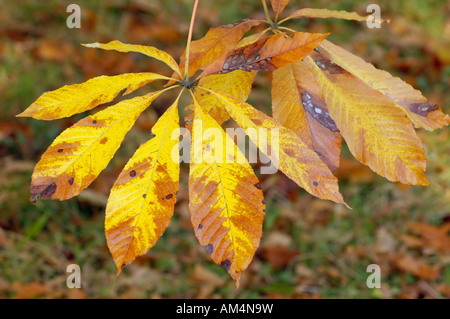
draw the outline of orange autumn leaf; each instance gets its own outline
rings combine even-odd
[[[189,78],[199,70],[212,63],[223,55],[234,48],[241,38],[250,28],[261,24],[261,21],[256,20],[244,19],[244,20],[210,29],[204,37],[191,43],[189,63]],[[184,70],[186,61],[186,51],[180,59],[180,69]]]
[[[432,266],[425,261],[421,259],[416,258],[410,254],[406,253],[398,253],[395,259],[395,263],[396,267],[405,272],[416,276],[421,279],[430,280],[435,280],[439,276],[440,272],[439,268],[435,266]]]
[[[440,226],[417,222],[409,222],[407,225],[408,230],[409,230],[417,235],[415,238],[420,246],[430,248],[439,251],[446,252],[446,251],[450,252],[450,223],[446,223]]]
[[[200,76],[204,76],[217,73],[222,74],[237,70],[250,71],[259,71],[257,70],[271,71],[300,60],[306,56],[323,41],[328,34],[323,34],[296,32],[292,38],[287,37],[285,32],[261,39],[255,42],[236,49],[218,59],[203,71]]]
[[[271,0],[271,5],[273,10],[275,14],[275,20],[281,14],[287,5],[290,1],[291,0]]]
[[[341,147],[341,139],[339,131],[334,121],[330,116],[326,103],[320,89],[319,85],[303,61],[298,61],[282,68],[278,69],[273,72],[272,86],[272,110],[274,119],[281,123],[283,126],[292,130],[307,144],[309,148],[313,149],[332,171],[336,170],[339,166],[339,162]]]

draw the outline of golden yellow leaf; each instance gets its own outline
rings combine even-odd
[[[301,187],[311,194],[319,198],[331,200],[337,203],[345,204],[345,203],[338,189],[338,181],[327,166],[314,151],[307,146],[294,132],[278,123],[272,118],[248,104],[237,100],[222,93],[208,91],[217,96],[222,101],[230,115],[249,136],[253,143],[259,147],[261,151],[269,157],[274,165],[289,178],[295,182]],[[268,133],[265,137],[259,129],[266,128]],[[272,144],[272,134],[278,133],[278,138],[275,134],[275,140]],[[253,129],[251,133],[249,129]]]
[[[153,127],[152,132],[155,136],[139,148],[128,162],[113,186],[107,203],[105,222],[105,230],[108,246],[120,273],[123,266],[132,262],[139,256],[145,254],[150,248],[154,246],[167,227],[173,214],[175,204],[178,191],[179,175],[179,152],[172,152],[173,148],[178,150],[178,139],[172,139],[172,134],[179,129],[178,100],[164,113]]]
[[[151,46],[137,45],[129,44],[125,44],[119,41],[115,40],[108,43],[104,44],[97,42],[83,45],[90,48],[97,48],[105,50],[113,50],[121,52],[135,52],[140,53],[163,62],[179,75],[181,76],[181,73],[177,63],[171,55],[166,52]]]
[[[310,8],[303,8],[296,11],[289,15],[287,19],[304,18],[335,18],[347,20],[366,21],[370,15],[362,16],[354,12],[341,11],[335,10],[324,9]],[[385,22],[389,23],[391,21],[388,19],[380,19],[380,22]]]
[[[339,167],[339,162],[341,147],[341,139],[339,131],[335,123],[329,114],[325,101],[318,84],[303,61],[298,61],[285,67],[278,69],[273,72],[272,88],[272,104],[273,118],[296,133],[310,148],[314,149],[319,156],[328,166],[333,171]]]
[[[244,34],[252,27],[259,25],[261,21],[246,19],[234,23],[211,28],[204,37],[191,43],[189,62],[189,78],[197,72],[197,71],[210,64],[227,52],[234,48]],[[186,53],[185,51],[180,60],[180,68],[183,70],[185,66],[186,57]]]
[[[246,101],[252,88],[252,85],[256,75],[256,71],[247,72],[240,70],[221,75],[211,75],[200,79],[199,84],[198,85],[205,88],[230,95],[239,100]],[[230,118],[230,116],[221,102],[218,98],[208,92],[196,90],[194,94],[199,104],[202,105],[203,111],[207,112],[216,121],[221,125]]]
[[[315,53],[304,59],[320,86],[328,107],[331,116],[335,122],[353,155],[362,163],[367,165],[375,172],[391,181],[398,181],[405,184],[418,185],[429,185],[425,175],[426,160],[423,146],[412,125],[402,110],[396,107],[379,92],[366,85],[366,84],[323,56]]]
[[[432,104],[422,95],[420,91],[416,90],[410,85],[398,78],[393,76],[387,72],[375,68],[372,64],[368,63],[342,48],[330,42],[325,40],[320,47],[320,52],[332,61],[357,77],[365,83],[383,94],[398,107],[404,111],[416,127],[432,131],[450,124],[450,116],[444,114],[438,106]]]
[[[53,199],[64,200],[74,197],[91,184],[91,183],[107,165],[119,147],[126,134],[131,128],[142,111],[164,91],[160,91],[143,96],[123,101],[93,115],[84,118],[60,134],[46,151],[34,169],[30,190],[32,200],[41,199]]]
[[[99,76],[80,84],[71,85],[67,85],[53,91],[45,93],[39,97],[36,101],[23,112],[16,116],[21,117],[31,117],[42,120],[53,120],[71,116],[75,114],[90,110],[99,105],[105,103],[112,101],[122,90],[127,89],[124,96],[155,80],[168,78],[158,74],[150,73],[128,73],[115,76]]]
[[[276,18],[282,13],[284,9],[290,1],[291,0],[271,0],[271,5],[274,12]]]
[[[192,223],[197,237],[201,245],[205,247],[215,263],[223,266],[238,285],[241,274],[247,267],[251,261],[256,250],[259,246],[262,230],[265,207],[260,184],[249,163],[231,138],[226,134],[218,123],[206,113],[202,111],[201,106],[195,101],[195,112],[192,139],[190,173],[189,178],[189,192],[190,196],[189,207]],[[208,136],[206,130],[215,135]]]
[[[302,59],[306,56],[323,41],[328,34],[311,33],[295,32],[293,38],[289,38],[285,33],[276,34],[259,40],[255,42],[233,50],[215,61],[207,67],[200,76],[204,76],[216,73],[224,74],[239,69],[245,71],[258,70],[271,71]]]

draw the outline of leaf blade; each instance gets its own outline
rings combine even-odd
[[[291,0],[271,0],[271,5],[273,10],[275,14],[275,19],[282,13],[287,5],[290,1]]]
[[[205,247],[215,263],[223,266],[238,285],[242,272],[248,267],[259,244],[262,233],[262,228],[265,209],[261,187],[245,157],[236,146],[234,142],[210,116],[201,110],[201,106],[194,100],[196,105],[192,138],[191,159],[189,181],[189,191],[190,195],[189,208],[196,236],[201,245]],[[215,129],[218,133],[211,142],[204,138],[205,131]],[[226,160],[233,152],[233,161]]]
[[[23,112],[15,116],[18,117],[31,117],[42,120],[53,120],[71,116],[75,114],[90,110],[99,105],[105,103],[112,101],[122,90],[127,89],[124,95],[128,94],[149,83],[155,80],[168,78],[158,74],[150,73],[128,73],[115,76],[101,76],[93,78],[80,84],[67,85],[53,91],[45,93],[39,97],[36,101]]]
[[[205,66],[211,63],[227,52],[234,48],[244,34],[253,27],[259,25],[262,21],[245,19],[231,24],[224,25],[217,27],[211,28],[204,37],[191,43],[189,62],[189,78]],[[185,51],[180,60],[180,67],[183,71],[186,61],[186,53]]]
[[[362,16],[355,12],[351,12],[340,10],[319,9],[315,8],[303,8],[294,12],[285,19],[285,20],[301,18],[334,18],[346,20],[363,21],[367,21],[367,19],[371,15]],[[385,22],[389,23],[391,21],[388,19],[382,19],[381,22]]]
[[[138,257],[146,253],[150,248],[154,246],[167,227],[173,214],[179,184],[179,162],[177,157],[178,153],[172,154],[172,150],[177,147],[178,141],[171,139],[173,132],[179,130],[178,99],[169,107],[152,128],[152,132],[155,136],[139,148],[128,162],[114,184],[107,203],[105,221],[105,232],[108,246],[120,274],[124,265],[131,263]]]
[[[164,63],[170,67],[174,71],[181,76],[181,72],[178,65],[174,59],[171,55],[164,51],[151,46],[128,44],[123,43],[117,40],[115,40],[108,43],[103,44],[98,42],[87,44],[82,45],[89,48],[97,48],[105,50],[112,50],[126,53],[131,52],[135,52],[143,54],[149,57],[154,58]]]
[[[336,170],[339,166],[341,146],[341,140],[339,131],[330,116],[325,101],[318,84],[303,61],[298,61],[279,69],[273,71],[272,88],[272,110],[273,118],[286,127],[293,131],[312,149],[316,152],[323,161],[327,164],[331,171]]]

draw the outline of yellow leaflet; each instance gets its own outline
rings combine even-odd
[[[47,120],[53,120],[71,116],[75,114],[90,110],[99,105],[105,103],[112,101],[122,90],[127,89],[124,95],[128,94],[149,83],[155,80],[168,78],[158,74],[150,73],[129,73],[115,76],[101,76],[91,79],[84,83],[64,86],[54,91],[48,92],[42,95],[29,107],[22,113],[16,116],[21,117],[32,117],[36,119]]]
[[[243,47],[251,44],[254,43],[263,37],[265,33],[271,30],[271,28],[268,28],[258,33],[255,33],[241,39],[236,45],[234,49],[242,48]]]
[[[318,54],[314,54],[304,60],[313,73],[315,78],[320,85],[330,113],[352,153],[360,162],[369,166],[372,170],[391,181],[398,181],[405,184],[420,185],[429,185],[424,173],[426,165],[425,152],[420,141],[410,121],[405,117],[403,112],[392,104],[379,92],[374,90],[355,77],[339,67],[330,63]]]
[[[113,186],[106,209],[105,229],[108,246],[120,273],[123,266],[132,262],[139,256],[145,254],[150,248],[154,246],[167,227],[173,214],[178,189],[179,177],[179,160],[177,132],[179,131],[178,99],[170,106],[153,127],[152,132],[155,136],[139,148],[128,162]],[[175,148],[177,152],[172,152]]]
[[[169,66],[173,70],[181,76],[181,73],[177,63],[171,55],[166,52],[151,46],[137,45],[129,44],[125,44],[119,41],[115,40],[106,44],[102,44],[97,42],[89,44],[82,44],[85,46],[91,48],[98,48],[106,50],[113,50],[121,52],[137,52],[148,56],[156,59],[163,62]]]
[[[200,79],[198,86],[228,94],[239,100],[243,101],[247,100],[252,88],[252,85],[256,75],[256,71],[247,72],[240,70],[221,75],[212,75]],[[195,97],[204,110],[215,120],[220,124],[222,124],[230,118],[228,113],[219,99],[209,92],[200,90],[195,90]]]
[[[320,47],[320,52],[325,56],[360,79],[369,86],[383,94],[398,107],[404,111],[416,127],[423,128],[430,131],[437,129],[450,124],[450,116],[442,112],[440,108],[432,104],[422,95],[420,91],[416,90],[411,86],[397,77],[394,77],[387,72],[377,69],[371,64],[354,55],[340,47],[330,42],[325,40]]]
[[[95,114],[81,120],[60,134],[46,151],[34,169],[30,190],[32,200],[40,199],[55,199],[64,200],[74,197],[91,184],[91,183],[107,165],[119,147],[126,134],[131,128],[142,111],[146,109],[152,101],[158,97],[163,91],[153,93],[121,102]]]
[[[298,10],[294,12],[284,20],[299,18],[335,18],[347,20],[366,21],[369,15],[367,16],[362,16],[354,12],[341,11],[325,9],[309,8],[304,8]],[[388,19],[381,19],[382,24],[384,22],[388,23],[391,21]]]
[[[230,115],[238,124],[242,128],[245,130],[249,137],[271,160],[284,174],[314,196],[324,199],[332,200],[337,203],[345,204],[341,195],[338,189],[338,181],[327,166],[312,149],[307,146],[294,132],[284,127],[267,115],[244,102],[238,101],[224,94],[212,91],[208,91],[215,95],[222,101]],[[278,138],[272,144],[272,128],[274,134],[278,134]],[[267,137],[261,136],[263,128],[267,129]],[[249,134],[249,129],[253,129],[254,134]]]
[[[244,156],[234,142],[214,119],[201,109],[200,105],[195,101],[195,113],[192,138],[189,190],[190,197],[189,208],[196,236],[201,245],[205,247],[215,263],[223,266],[238,285],[241,274],[249,265],[260,242],[265,208],[261,187],[251,167]],[[206,129],[210,133],[214,132],[211,139],[206,133]]]

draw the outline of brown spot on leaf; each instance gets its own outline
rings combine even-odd
[[[63,149],[58,149],[58,153],[62,153],[63,151]]]
[[[201,225],[200,223],[198,226],[198,229],[202,229],[203,227],[202,223]]]
[[[213,244],[209,244],[203,247],[207,250],[208,254],[212,254],[213,252],[213,248],[214,250]]]
[[[68,181],[69,184],[72,185],[73,185],[74,181],[74,179],[72,176]]]
[[[94,120],[93,119],[92,124],[96,125],[94,124],[97,124],[97,122],[98,121]]]
[[[48,185],[41,185],[37,186],[31,185],[30,192],[32,201],[36,201],[38,199],[50,199],[50,198],[55,192],[57,188],[57,186],[55,182],[53,182],[53,183],[47,186]]]
[[[255,70],[272,71],[277,68],[271,64],[272,57],[267,57],[265,58],[261,57],[260,52],[267,40],[267,38],[264,38],[250,45],[231,51],[229,55],[225,60],[222,66],[222,69],[217,72],[221,74],[226,73],[237,70],[242,70],[248,72]]]
[[[270,57],[263,59],[261,59],[259,54],[247,56],[243,52],[228,56],[221,69],[218,73],[222,74],[231,72],[237,70],[242,70],[248,72],[253,70],[257,71],[259,70],[268,71],[272,71],[276,68],[270,63],[273,59]]]
[[[345,70],[341,67],[335,63],[326,58],[322,56],[318,57],[317,57],[315,61],[316,65],[323,70],[328,72],[331,74],[341,74],[345,73]]]
[[[135,177],[136,176],[136,172],[137,171],[133,170],[129,173],[130,177]]]
[[[145,199],[146,198],[146,194],[143,194],[143,198]]]
[[[257,183],[253,185],[258,189],[261,189],[261,187],[260,183]]]
[[[101,144],[105,144],[108,140],[108,139],[109,138],[105,137],[101,139],[100,142]]]
[[[230,259],[226,259],[221,262],[221,266],[223,266],[228,272],[229,270],[230,269],[232,264],[231,263],[229,260]]]
[[[409,105],[410,110],[415,113],[422,116],[426,117],[427,115],[433,111],[437,110],[439,107],[438,105],[434,105],[430,103],[417,103]]]
[[[302,104],[305,110],[317,121],[322,125],[328,129],[333,132],[340,132],[335,122],[331,117],[325,105],[324,101],[313,95],[309,92],[304,89],[301,93]]]
[[[170,199],[173,198],[173,194],[168,194],[166,197],[166,199]]]

